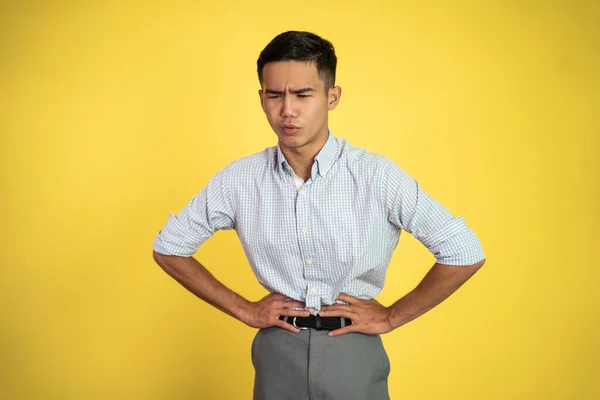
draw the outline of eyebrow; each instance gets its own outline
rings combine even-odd
[[[295,94],[300,94],[304,93],[313,92],[316,90],[314,89],[309,87],[305,87],[305,88],[290,90],[290,93]],[[267,89],[266,88],[265,93],[270,94],[284,94],[284,92],[282,91],[275,90],[271,89]]]

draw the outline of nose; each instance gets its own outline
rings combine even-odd
[[[284,118],[294,117],[295,115],[294,108],[293,110],[292,96],[285,94],[283,98],[281,109],[281,117]]]

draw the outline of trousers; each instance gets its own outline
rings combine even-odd
[[[276,327],[258,330],[252,343],[252,362],[255,370],[254,393],[253,400],[389,400],[388,381],[390,370],[390,362],[379,335],[369,335],[358,333],[350,333],[336,337],[329,337],[328,332],[309,329],[295,333]]]

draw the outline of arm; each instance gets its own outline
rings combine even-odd
[[[420,316],[446,299],[471,277],[485,263],[485,256],[481,244],[473,231],[467,227],[463,217],[454,217],[448,210],[422,190],[417,182],[392,162],[381,176],[377,192],[387,213],[387,220],[397,228],[409,232],[426,247],[435,257],[437,261],[416,288],[388,308],[384,307],[374,300],[360,300],[342,293],[338,298],[350,305],[332,305],[329,309],[347,312],[354,323],[348,327],[347,331],[358,331],[366,333],[383,333],[388,332]],[[346,333],[341,330],[332,334]]]
[[[201,264],[193,256],[201,245],[217,231],[233,229],[235,225],[235,208],[230,196],[227,169],[216,174],[202,190],[176,215],[171,215],[165,227],[158,233],[153,246],[153,258],[164,271],[197,297],[251,327],[260,328],[276,326],[295,332],[299,331],[291,325],[278,319],[279,315],[296,316],[304,316],[310,313],[291,309],[306,307],[303,303],[296,301],[286,301],[284,294],[272,293],[257,302],[250,302],[221,283]]]
[[[310,312],[293,310],[292,307],[304,307],[303,303],[296,301],[286,301],[286,296],[273,292],[257,302],[250,302],[224,285],[213,276],[205,267],[192,257],[169,256],[153,251],[153,257],[156,262],[164,271],[197,297],[249,326],[256,328],[263,328],[271,326],[277,326],[295,332],[299,331],[291,325],[278,319],[279,315],[296,316],[307,316]]]
[[[391,306],[386,308],[375,300],[363,300],[342,293],[337,298],[349,304],[336,304],[324,307],[320,314],[322,316],[341,316],[349,318],[353,321],[352,325],[331,332],[329,336],[336,336],[351,332],[359,332],[369,334],[380,334],[389,332],[422,315],[442,302],[453,293],[484,265],[485,259],[475,264],[466,266],[450,266],[437,263],[431,268],[417,287],[397,301]]]
[[[420,316],[446,299],[471,277],[485,263],[485,257],[479,241],[473,231],[468,228],[462,217],[456,218],[444,207],[419,188],[416,181],[395,165],[391,164],[379,182],[378,191],[387,214],[388,221],[396,227],[410,233],[418,240],[435,256],[437,261],[416,288],[400,299],[387,309],[375,300],[362,300],[342,293],[337,298],[349,304],[337,304],[323,308],[322,316],[342,316],[352,319],[352,325],[330,333],[334,336],[350,332],[360,332],[370,334],[377,334],[389,332]]]
[[[431,268],[417,287],[388,308],[387,313],[387,319],[391,329],[395,329],[420,316],[434,307],[446,299],[476,273],[484,264],[485,259],[475,264],[461,267],[444,265],[437,263]]]

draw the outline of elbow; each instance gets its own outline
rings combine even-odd
[[[156,250],[153,250],[152,256],[157,265],[162,269],[166,271],[168,267],[168,263],[166,261],[167,256],[160,253],[156,252]]]
[[[479,270],[485,264],[486,260],[485,258],[480,261],[470,266],[475,272]]]
[[[172,275],[178,271],[183,266],[182,262],[192,257],[188,257],[173,255],[168,255],[160,253],[153,249],[153,259],[167,274]]]

